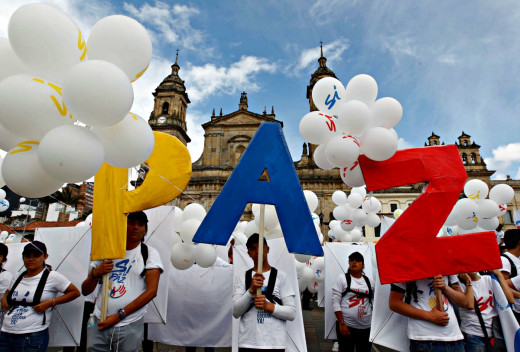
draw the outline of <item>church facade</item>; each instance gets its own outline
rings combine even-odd
[[[222,114],[222,109],[217,116],[214,109],[209,121],[203,124],[204,134],[204,147],[201,157],[192,164],[192,175],[188,188],[172,204],[182,208],[193,202],[199,203],[209,210],[258,128],[262,122],[278,122],[283,128],[283,122],[277,119],[273,107],[269,113],[266,108],[262,113],[256,113],[248,110],[248,93],[242,91],[237,110],[228,114]],[[149,123],[153,130],[167,133],[177,137],[186,145],[190,140],[186,126],[186,111],[190,103],[183,80],[179,76],[178,53],[175,62],[172,66],[172,73],[165,78],[153,93],[155,99],[154,108],[149,119]],[[341,179],[339,169],[325,170],[319,168],[313,160],[313,155],[316,145],[303,143],[301,159],[294,164],[303,189],[313,191],[319,199],[319,205],[316,211],[322,221],[322,232],[326,236],[329,222],[334,219],[332,212],[336,205],[332,201],[332,194],[339,189],[348,193],[350,189]],[[509,183],[515,190],[515,198],[509,209],[516,206],[517,193],[520,193],[520,181],[510,180],[496,182],[490,179],[494,171],[488,169],[479,152],[480,146],[471,140],[471,136],[463,132],[455,143],[458,148],[469,177],[483,180],[491,187],[497,183]],[[416,184],[375,192],[374,194],[382,203],[381,215],[392,216],[395,209],[406,209],[421,192],[423,184]],[[312,100],[312,90],[316,82],[323,77],[336,77],[333,71],[326,66],[326,59],[321,51],[317,70],[311,75],[306,96],[309,102],[309,111],[317,110]],[[379,235],[379,230],[365,226],[365,241],[375,241]],[[445,144],[432,132],[424,146],[432,146]],[[501,221],[505,224],[505,228],[512,227],[512,217],[509,211]],[[247,205],[242,220],[251,220],[251,205]]]

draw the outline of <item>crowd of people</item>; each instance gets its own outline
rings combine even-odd
[[[407,334],[410,341],[410,351],[505,351],[505,345],[494,301],[497,289],[501,290],[513,308],[516,319],[520,319],[520,229],[512,229],[497,237],[497,243],[505,246],[502,256],[502,268],[484,273],[471,272],[401,283],[392,284],[389,299],[389,306],[391,310],[408,318]],[[143,240],[148,230],[148,219],[143,211],[128,214],[126,256],[122,259],[92,262],[88,275],[81,284],[81,294],[92,297],[87,301],[84,319],[85,330],[79,350],[94,351],[139,351],[146,337],[144,320],[147,304],[156,296],[163,267],[157,250],[144,244]],[[69,280],[45,263],[48,256],[46,245],[39,241],[30,241],[23,248],[22,258],[26,270],[16,278],[2,268],[8,257],[8,246],[0,243],[0,289],[2,316],[0,339],[0,351],[46,351],[49,340],[49,325],[54,307],[71,301],[80,296],[80,291]],[[259,234],[252,234],[247,241],[247,251],[254,264],[253,268],[235,276],[232,301],[232,313],[235,318],[240,318],[238,347],[240,352],[285,350],[286,322],[294,319],[296,314],[296,295],[286,273],[270,265],[268,259],[269,247],[265,238],[261,244]],[[364,275],[365,259],[359,251],[349,254],[347,272],[338,276],[332,288],[332,305],[336,320],[337,340],[340,352],[362,352],[371,350],[370,332],[375,285],[374,278]],[[106,318],[102,320],[102,276],[109,274],[109,282]],[[500,285],[493,285],[494,276]]]

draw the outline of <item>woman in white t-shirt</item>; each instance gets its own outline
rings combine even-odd
[[[13,275],[7,271],[3,268],[4,263],[7,261],[8,249],[8,248],[4,243],[0,243],[0,297],[2,297],[7,289],[8,289],[11,283]]]
[[[467,306],[460,309],[461,326],[461,330],[464,336],[464,346],[466,352],[488,351],[492,351],[492,347],[489,340],[492,336],[492,319],[499,314],[494,307],[494,297],[492,277],[488,275],[480,276],[474,271],[469,273],[460,275],[462,289],[465,293],[467,300]],[[514,298],[503,276],[499,270],[493,270],[493,274],[497,277],[502,288],[510,304],[514,303]],[[483,329],[482,325],[475,309],[479,309],[485,329]],[[474,306],[477,301],[478,307]]]
[[[52,270],[44,263],[48,256],[45,244],[38,241],[28,242],[24,249],[22,255],[23,261],[27,270],[18,277],[10,286],[3,296],[1,301],[2,309],[6,309],[0,335],[0,352],[46,351],[49,339],[48,328],[51,318],[51,313],[54,306],[72,301],[80,295],[79,290],[62,275]],[[57,297],[60,292],[65,293]]]

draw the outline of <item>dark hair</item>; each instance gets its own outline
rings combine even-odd
[[[4,243],[0,243],[0,255],[4,256],[3,257],[3,261],[1,262],[0,263],[0,270],[2,270],[3,269],[3,265],[4,263],[7,259],[8,252],[8,248]]]
[[[362,262],[364,265],[364,258],[362,254],[356,251],[356,252],[351,253],[349,256],[349,261],[356,260]]]
[[[259,234],[257,233],[253,233],[248,239],[246,243],[246,246],[249,250],[251,246],[252,247],[253,244],[258,244],[259,242]],[[267,242],[264,236],[263,241],[265,246],[267,246]]]
[[[504,243],[506,247],[508,250],[513,249],[517,246],[520,241],[520,229],[510,229],[505,232],[504,237]]]
[[[127,221],[136,221],[141,224],[144,224],[145,228],[145,236],[140,240],[144,242],[144,237],[145,237],[148,230],[148,219],[146,213],[142,211],[136,211],[138,212],[133,212],[128,214],[127,217]]]

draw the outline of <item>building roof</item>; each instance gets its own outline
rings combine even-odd
[[[10,233],[14,233],[14,230],[8,226],[0,223],[0,232],[3,231],[8,231]]]
[[[35,221],[27,224],[25,228],[26,231],[33,231],[37,229],[38,228],[61,227],[72,227],[83,221],[83,220],[76,219],[76,220],[61,222],[57,221]],[[23,231],[25,226],[21,226],[14,229],[16,231]]]

